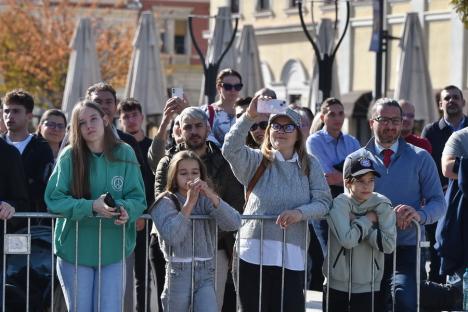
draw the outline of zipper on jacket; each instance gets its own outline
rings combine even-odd
[[[341,256],[341,254],[346,250],[344,249],[346,248],[342,247],[339,252],[333,264],[333,268],[335,268],[340,256]]]
[[[374,257],[374,262],[377,269],[378,270],[380,270],[380,268],[376,259]]]

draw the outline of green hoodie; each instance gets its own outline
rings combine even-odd
[[[374,291],[379,291],[384,269],[384,253],[390,253],[394,250],[396,243],[396,217],[393,211],[390,200],[378,193],[374,193],[369,199],[362,203],[358,202],[348,194],[342,194],[335,198],[327,219],[331,234],[329,238],[330,274],[328,281],[331,288],[339,291],[348,292],[351,272],[351,283],[352,293],[372,292],[372,266],[374,266]],[[378,224],[374,225],[365,215],[371,211],[376,212],[378,219]],[[327,255],[323,267],[323,273],[327,278]],[[355,220],[350,220],[350,212],[356,216]],[[352,263],[352,269],[350,273],[350,258]]]
[[[127,256],[134,250],[136,233],[135,228],[135,221],[142,213],[146,207],[146,204],[143,181],[137,160],[132,148],[125,143],[121,143],[114,149],[114,155],[117,161],[111,162],[103,155],[92,154],[90,161],[90,187],[91,199],[75,198],[71,195],[70,187],[72,179],[72,159],[71,148],[67,147],[60,155],[49,181],[44,195],[47,206],[50,212],[62,215],[65,218],[58,218],[55,227],[55,233],[54,250],[57,256],[71,263],[75,263],[76,231],[78,223],[78,265],[97,266],[99,262],[99,223],[102,219],[101,254],[101,265],[106,265],[118,262],[123,259],[123,252]],[[111,193],[117,205],[125,208],[129,216],[129,220],[126,224],[125,239],[125,250],[123,251],[123,233],[122,226],[114,224],[115,218],[110,219],[93,217],[92,205],[94,200],[106,192]]]

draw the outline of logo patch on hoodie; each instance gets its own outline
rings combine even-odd
[[[122,191],[123,186],[124,182],[124,180],[122,176],[114,176],[112,179],[111,183],[113,190],[118,192]]]

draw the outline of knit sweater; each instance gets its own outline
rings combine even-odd
[[[383,156],[377,153],[374,138],[364,147],[348,156],[345,162],[345,167],[350,159],[364,155],[372,161],[375,169],[380,173],[381,177],[376,179],[375,184],[375,191],[385,196],[391,200],[393,207],[402,204],[410,206],[416,209],[421,218],[420,225],[436,223],[446,213],[446,205],[436,166],[431,156],[427,151],[407,143],[404,139],[400,138],[398,142],[398,150],[393,156],[390,164],[387,169],[383,163]],[[404,230],[397,228],[397,245],[413,246],[416,245],[416,230],[413,224]],[[421,230],[421,239],[424,240],[424,228],[422,225]]]
[[[303,174],[298,162],[286,162],[275,159],[270,163],[252,190],[245,208],[244,215],[259,215],[276,216],[287,210],[298,209],[302,214],[302,221],[311,218],[321,218],[328,212],[331,201],[331,195],[319,162],[314,156],[307,155],[309,164],[309,176]],[[233,171],[238,180],[246,187],[252,178],[262,159],[262,152],[245,146],[245,138],[254,121],[244,114],[237,121],[226,136],[223,148],[223,154],[230,164]],[[305,244],[304,223],[296,223],[287,227],[286,242],[304,248]],[[247,220],[240,230],[240,238],[246,238],[261,239],[261,223],[257,220]],[[263,239],[283,242],[283,230],[273,221],[265,221],[263,229]]]
[[[372,289],[371,282],[374,281],[374,290],[379,291],[384,269],[384,253],[390,253],[394,250],[396,243],[396,218],[389,199],[375,192],[371,197],[362,203],[358,202],[348,194],[342,194],[335,198],[327,220],[332,234],[329,238],[330,261],[330,276],[328,276],[328,255],[326,256],[323,267],[323,273],[327,277],[331,288],[341,291],[348,291],[350,274],[352,279],[352,293],[370,292]],[[366,212],[374,211],[378,219],[378,224],[374,226],[366,216]],[[350,212],[356,216],[355,220],[350,220]],[[352,268],[350,269],[350,258],[352,254]],[[374,277],[372,277],[372,265],[374,265]]]
[[[182,258],[190,258],[193,256],[199,258],[209,258],[213,257],[213,251],[217,249],[216,234],[216,224],[221,230],[230,231],[237,230],[241,224],[241,218],[239,213],[233,208],[221,199],[219,207],[215,208],[210,200],[205,195],[200,195],[192,211],[192,215],[207,215],[213,218],[214,220],[201,219],[192,221],[177,210],[174,202],[168,197],[164,197],[160,199],[150,213],[157,232],[160,246],[166,260],[169,261],[172,256]],[[176,196],[179,201],[181,208],[187,199],[177,192]],[[193,254],[192,243],[192,226],[194,226],[194,237],[195,251]],[[170,248],[172,248],[172,255],[170,253]]]

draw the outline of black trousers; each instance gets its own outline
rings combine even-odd
[[[284,294],[281,293],[282,285],[282,268],[274,266],[262,266],[262,285],[261,312],[272,312],[281,311],[281,299],[283,296],[283,311],[294,312],[303,312],[305,303],[304,290],[304,271],[296,271],[285,269],[284,286]],[[246,312],[259,312],[259,307],[260,271],[260,266],[246,262],[240,259],[239,262],[239,294],[241,311]]]
[[[159,311],[162,311],[161,296],[162,292],[164,288],[165,276],[165,268],[166,262],[163,254],[160,248],[157,236],[153,233],[150,240],[149,255],[153,281],[157,282],[158,299]]]
[[[151,297],[150,288],[150,267],[147,254],[146,253],[147,246],[149,246],[149,233],[147,236],[147,228],[149,232],[152,227],[152,221],[147,221],[144,229],[137,232],[136,240],[136,244],[134,252],[135,258],[135,264],[134,268],[136,291],[136,310],[137,312],[149,310],[150,302]],[[146,303],[145,300],[145,290],[146,292]]]
[[[372,312],[372,292],[360,293],[352,293],[349,301],[348,292],[344,292],[340,291],[330,288],[329,301],[329,312]],[[379,297],[378,292],[374,292],[374,311],[377,312],[383,311],[383,307],[378,301]],[[326,312],[326,286],[324,286],[322,305],[322,310]]]

